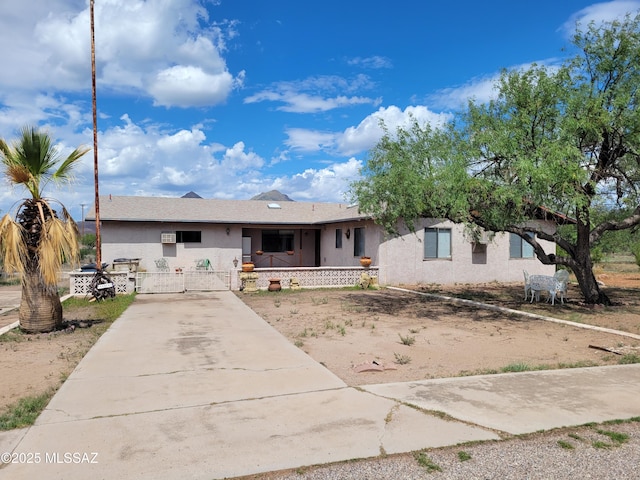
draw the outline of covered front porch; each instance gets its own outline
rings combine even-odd
[[[242,262],[253,262],[256,268],[281,268],[304,267],[320,267],[320,245],[321,231],[317,229],[288,226],[258,226],[242,229]]]

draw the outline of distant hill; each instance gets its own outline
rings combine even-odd
[[[201,196],[196,193],[192,191],[189,192],[181,197],[182,198],[202,198]]]
[[[96,232],[95,221],[79,221],[77,222],[76,222],[78,226],[78,230],[81,235],[84,234],[90,234],[88,233],[95,234]]]
[[[271,191],[259,194],[251,198],[250,200],[256,200],[277,201],[294,201],[289,197],[285,194],[283,194],[275,189]]]

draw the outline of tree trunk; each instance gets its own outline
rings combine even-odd
[[[589,206],[586,205],[576,211],[576,236],[575,256],[573,258],[575,263],[571,264],[571,268],[576,276],[580,288],[586,304],[596,304],[611,305],[612,303],[606,294],[601,291],[593,272],[593,264],[591,256],[590,225],[590,213]]]
[[[46,286],[40,278],[39,274],[32,272],[25,272],[23,276],[22,285],[22,297],[19,312],[19,316],[20,328],[27,333],[36,333],[49,332],[61,327],[63,318],[61,302],[58,294],[56,286]]]
[[[611,301],[605,293],[601,291],[594,274],[590,261],[588,267],[578,261],[577,265],[573,265],[572,268],[577,280],[586,304],[593,304],[612,305]]]

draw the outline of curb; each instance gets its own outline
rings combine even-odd
[[[396,287],[385,287],[389,289],[408,293],[412,293],[427,297],[441,299],[458,304],[471,305],[476,307],[499,312],[517,315],[529,318],[541,320],[564,325],[618,335],[640,340],[640,336],[632,333],[601,327],[558,319],[553,317],[550,317],[498,306],[486,304],[470,300],[441,295],[427,293]]]

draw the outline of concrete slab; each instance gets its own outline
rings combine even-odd
[[[467,441],[497,439],[494,433],[457,422],[449,422],[388,400],[349,387],[336,390],[296,394],[262,399],[166,410],[53,424],[41,424],[32,428],[19,447],[19,451],[47,453],[52,462],[27,465],[10,465],[7,471],[11,479],[52,478],[76,479],[97,478],[146,479],[173,479],[178,478],[201,479],[226,478],[288,468],[376,456],[383,451],[394,453],[454,444]],[[64,458],[67,452],[75,452],[95,459],[98,463],[58,463],[57,458]]]
[[[0,290],[0,336],[19,325],[13,319],[4,315],[18,309],[21,301],[21,286],[17,286],[3,286]]]
[[[28,428],[23,428],[6,431],[0,431],[0,454],[8,452],[12,452],[18,445],[28,430]],[[2,468],[2,463],[0,460],[0,468]]]
[[[640,416],[640,364],[629,365],[507,374],[432,380],[415,382],[363,386],[366,391],[417,406],[423,409],[441,411],[455,418],[493,429],[515,434],[521,434],[550,429]]]
[[[230,292],[212,294],[179,294],[141,298],[101,338],[78,366],[39,418],[37,423],[49,423],[96,417],[210,404],[250,398],[257,398],[345,387],[344,382],[285,339]],[[158,316],[158,309],[163,309],[166,315]],[[224,296],[224,308],[219,304]]]
[[[40,478],[73,480],[91,478],[148,479],[201,479],[226,478],[297,467],[451,445],[472,441],[499,439],[496,430],[515,434],[589,422],[640,416],[640,365],[445,379],[351,388],[284,338],[230,292],[140,296],[91,349],[52,400],[32,428],[0,435],[0,447],[31,463],[0,465],[0,478],[23,479]],[[459,420],[445,421],[427,410],[443,411]]]
[[[214,404],[251,398],[261,398],[322,390],[326,389],[327,379],[321,372],[308,366],[295,365],[289,368],[269,371],[222,370],[208,369],[133,377],[82,379],[69,378],[63,386],[59,394],[54,397],[47,408],[37,420],[37,424],[53,423],[115,415],[123,415],[141,412],[171,409]]]

